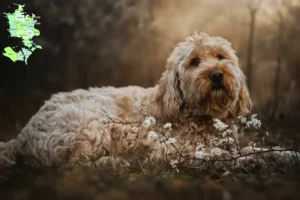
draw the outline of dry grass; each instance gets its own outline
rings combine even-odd
[[[300,193],[298,189],[300,186],[300,168],[296,167],[290,171],[276,171],[266,174],[262,174],[258,172],[250,173],[241,172],[227,176],[219,176],[207,171],[199,171],[192,169],[182,169],[177,173],[169,167],[161,165],[161,166],[150,165],[142,169],[138,166],[130,168],[125,168],[119,167],[114,169],[108,165],[97,169],[85,169],[57,171],[50,169],[35,169],[19,166],[5,170],[0,172],[0,199],[31,199],[41,199],[45,200],[50,199],[87,199],[91,200],[96,199],[195,199],[222,199],[226,200],[235,199],[270,199],[274,200],[281,199],[300,199]]]

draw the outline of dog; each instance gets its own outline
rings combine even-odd
[[[149,88],[133,86],[118,88],[111,87],[93,88],[86,90],[79,89],[71,92],[64,92],[53,95],[30,120],[17,137],[9,142],[0,144],[0,162],[2,166],[16,163],[16,158],[24,158],[25,162],[33,166],[61,167],[66,166],[72,167],[98,161],[105,157],[132,157],[139,155],[158,159],[164,154],[172,155],[175,151],[190,156],[195,155],[195,149],[199,148],[199,143],[208,150],[212,145],[210,139],[218,134],[213,120],[218,119],[229,125],[231,135],[236,138],[236,127],[232,123],[236,117],[245,115],[250,111],[251,101],[247,87],[244,74],[240,68],[238,59],[230,43],[221,37],[212,37],[203,33],[199,34],[195,33],[184,41],[177,44],[167,61],[166,69],[156,86]]]

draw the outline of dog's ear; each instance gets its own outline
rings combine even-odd
[[[158,84],[158,91],[155,97],[156,111],[156,115],[157,115],[166,120],[173,121],[178,119],[180,115],[180,105],[181,107],[183,101],[182,98],[182,93],[180,87],[180,82],[177,68],[173,65],[176,65],[173,61],[169,59],[168,62],[166,71],[163,74]]]
[[[242,74],[241,87],[239,93],[239,97],[237,101],[236,107],[234,113],[233,112],[234,117],[242,116],[248,114],[250,111],[252,106],[252,102],[250,98],[250,96],[246,83],[245,77],[243,73]]]
[[[166,70],[163,74],[158,84],[158,89],[157,93],[155,97],[155,107],[156,105],[155,114],[158,116],[166,120],[173,121],[177,121],[180,117],[180,109],[183,104],[183,93],[180,87],[180,78],[179,71],[180,67],[183,63],[183,61],[187,59],[193,51],[194,47],[194,42],[192,41],[192,37],[188,37],[185,42],[178,43],[173,51],[167,61]]]

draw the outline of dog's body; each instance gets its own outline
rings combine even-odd
[[[121,135],[127,131],[120,128],[126,125],[111,122],[111,125],[115,127],[109,127],[109,116],[118,122],[121,118],[123,122],[137,122],[143,120],[147,115],[151,99],[151,94],[155,89],[148,89],[133,86],[122,88],[104,87],[106,88],[94,88],[87,90],[78,90],[68,93],[60,93],[53,96],[27,124],[17,139],[22,140],[27,144],[19,150],[19,153],[32,158],[36,161],[38,165],[56,166],[66,162],[73,165],[82,159],[82,163],[88,162],[88,158],[95,160],[104,156],[114,156],[118,155],[118,148],[116,143],[119,142]]]
[[[184,42],[178,44],[168,60],[167,68],[157,86],[148,89],[132,86],[121,88],[106,87],[102,88],[92,88],[88,90],[76,90],[72,92],[53,95],[51,99],[45,103],[36,115],[32,117],[17,138],[7,143],[0,144],[0,163],[6,163],[13,160],[14,155],[20,155],[27,158],[27,162],[33,165],[56,166],[74,166],[96,161],[105,156],[124,156],[136,153],[157,158],[163,153],[171,154],[172,150],[166,145],[159,146],[157,139],[149,138],[149,126],[144,127],[142,123],[146,117],[153,116],[157,121],[155,130],[160,136],[177,138],[175,150],[179,149],[187,155],[192,156],[196,147],[203,139],[216,134],[212,121],[213,118],[218,118],[228,123],[232,122],[237,116],[245,114],[249,111],[251,103],[245,83],[245,78],[238,65],[238,60],[227,41],[218,37],[210,37],[205,34],[195,34]],[[171,122],[173,126],[171,131],[157,125]],[[236,131],[232,125],[232,134]],[[204,142],[209,147],[209,142]]]

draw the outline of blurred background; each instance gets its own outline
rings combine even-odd
[[[166,60],[176,44],[184,39],[195,31],[208,33],[213,36],[221,36],[231,41],[240,59],[240,66],[248,77],[248,82],[254,104],[253,113],[258,113],[258,118],[262,119],[266,129],[274,135],[296,135],[300,129],[300,79],[298,75],[300,71],[300,0],[294,0],[133,0],[29,0],[17,1],[13,3],[25,4],[25,11],[40,16],[41,25],[36,27],[41,31],[41,36],[33,38],[36,43],[42,46],[43,50],[36,50],[28,60],[28,66],[21,62],[14,63],[6,57],[0,55],[0,140],[5,141],[15,136],[51,94],[61,91],[69,91],[79,88],[99,87],[110,85],[115,86],[138,85],[146,87],[153,86],[158,80],[165,67]],[[8,6],[14,7],[11,0],[0,0],[0,42],[1,52],[7,45],[16,44],[21,44],[21,40],[8,38],[8,24],[3,12],[11,11]]]

